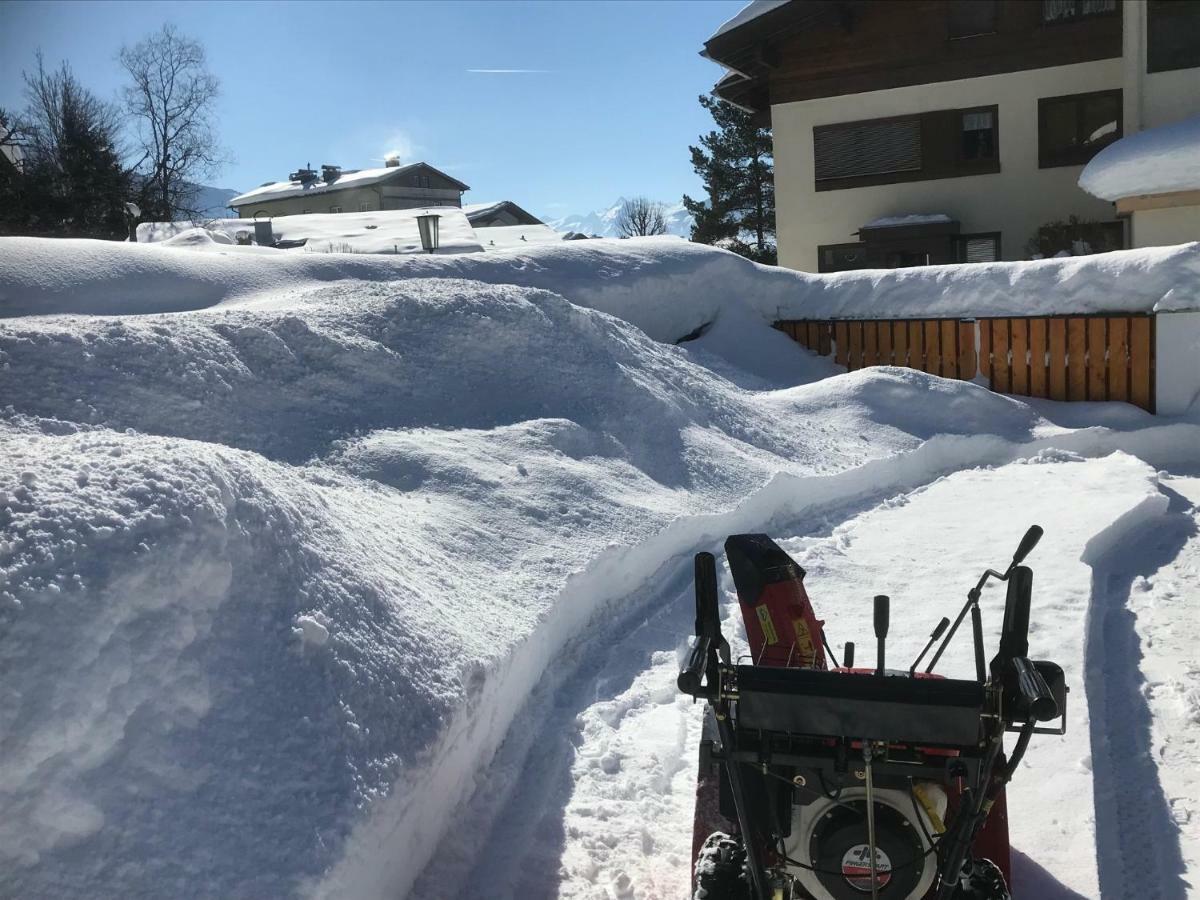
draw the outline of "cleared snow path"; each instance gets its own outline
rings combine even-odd
[[[1030,640],[1034,654],[1063,662],[1072,686],[1070,728],[1066,738],[1041,737],[1009,792],[1019,896],[1044,898],[1127,897],[1132,883],[1143,897],[1181,897],[1179,832],[1190,820],[1188,793],[1178,786],[1168,814],[1154,762],[1146,758],[1126,792],[1138,795],[1120,818],[1101,794],[1107,760],[1097,763],[1095,814],[1091,803],[1094,734],[1125,733],[1126,719],[1139,716],[1137,651],[1094,636],[1111,618],[1125,616],[1123,597],[1096,589],[1113,566],[1143,565],[1139,534],[1169,534],[1160,557],[1167,558],[1189,532],[1175,492],[1143,462],[1122,453],[1088,460],[1063,451],[1046,450],[999,468],[968,469],[889,497],[888,484],[840,504],[804,507],[802,518],[786,524],[771,514],[762,519],[809,571],[808,586],[836,644],[868,637],[870,597],[881,590],[893,596],[893,659],[914,654],[939,616],[952,615],[984,566],[1001,564],[1028,523],[1040,522],[1048,531],[1034,558],[1036,617]],[[674,681],[694,616],[687,555],[680,555],[629,603],[630,615],[592,633],[548,671],[493,765],[479,776],[480,794],[460,812],[435,861],[415,887],[414,897],[676,898],[686,895],[699,711],[676,694]],[[1171,688],[1197,706],[1184,646],[1162,655],[1162,664],[1185,679]],[[1101,701],[1089,727],[1097,684],[1083,673],[1097,667],[1106,670],[1109,693],[1128,700],[1117,714]],[[970,675],[969,641],[959,641],[942,666],[944,672]],[[998,629],[1004,589],[992,588],[984,597],[985,627]],[[741,636],[732,585],[723,573],[727,632]],[[1192,758],[1200,728],[1194,720],[1185,741]],[[850,482],[850,472],[828,480]],[[1154,845],[1148,855],[1138,835]]]

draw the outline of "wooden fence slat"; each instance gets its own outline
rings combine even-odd
[[[1149,411],[1153,411],[1151,378],[1152,366],[1151,320],[1145,316],[1131,317],[1130,329],[1131,378],[1130,389],[1130,398],[1133,403]]]
[[[839,365],[848,366],[848,352],[849,348],[848,323],[844,321],[837,321],[834,327],[835,351],[835,362]]]
[[[1029,326],[1029,348],[1030,352],[1029,369],[1029,392],[1032,397],[1048,397],[1047,368],[1047,320],[1043,318],[1030,319]]]
[[[817,330],[817,323],[813,321],[805,322],[805,345],[809,350],[816,351],[818,345]]]
[[[1107,362],[1105,357],[1107,348],[1106,319],[1098,317],[1088,319],[1088,396],[1090,400],[1107,400]]]
[[[977,364],[975,343],[976,325],[974,321],[959,321],[958,326],[958,367],[957,377],[963,380],[971,380],[976,376],[978,368]]]
[[[931,374],[940,375],[941,363],[942,356],[940,346],[939,333],[940,329],[936,320],[926,320],[923,325],[925,358],[923,370]]]
[[[939,374],[948,378],[958,378],[957,366],[958,362],[957,341],[957,329],[955,320],[945,319],[939,322],[941,362]]]
[[[924,332],[923,324],[919,321],[908,321],[908,329],[909,366],[919,370],[925,371],[925,355]]]
[[[1067,363],[1067,334],[1066,321],[1061,318],[1049,319],[1048,328],[1049,358],[1048,373],[1048,397],[1053,400],[1066,401],[1068,396],[1067,383],[1068,370]]]
[[[1067,399],[1073,401],[1085,400],[1087,379],[1086,362],[1086,319],[1073,317],[1067,320],[1068,385]]]
[[[909,330],[907,321],[898,321],[894,323],[893,334],[893,354],[894,364],[898,366],[908,366],[908,332]]]
[[[880,323],[876,321],[868,321],[863,323],[864,336],[863,347],[863,367],[869,367],[878,365],[878,330]]]
[[[1024,318],[1015,318],[1010,320],[1011,374],[1011,393],[1029,396],[1029,367],[1027,357],[1029,343],[1028,330],[1028,320]]]
[[[1108,399],[1115,401],[1129,401],[1129,320],[1125,318],[1111,318],[1108,323],[1107,361],[1108,383]]]
[[[981,373],[988,381],[990,387],[994,385],[992,366],[992,320],[988,319],[979,320],[979,361],[978,366]]]
[[[831,352],[831,333],[830,335],[831,322],[823,321],[817,324],[819,328],[818,335],[818,341],[817,352],[822,356],[828,356]]]
[[[1010,345],[1009,328],[1011,320],[1005,319],[998,319],[992,321],[992,389],[1001,393],[1010,393],[1012,389],[1012,371],[1009,360],[1009,349]]]
[[[891,321],[879,321],[878,344],[878,365],[894,365],[893,356],[893,340],[892,336],[893,324]]]
[[[848,369],[852,371],[861,368],[863,364],[863,322],[850,322],[849,331],[850,335],[849,342]]]

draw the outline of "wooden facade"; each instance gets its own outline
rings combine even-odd
[[[981,375],[996,392],[1066,401],[1123,401],[1154,412],[1155,380],[1155,316],[1142,314],[1121,315],[1023,317],[972,319],[842,320],[780,320],[774,326],[819,355],[830,356],[850,371],[870,366],[885,365],[909,367],[947,378],[969,380]]]
[[[956,33],[953,7],[962,0],[795,0],[707,41],[705,55],[744,76],[722,80],[715,93],[729,100],[768,115],[769,105],[1121,57],[1122,49],[1121,3],[1114,3],[1111,9],[1058,21],[1045,21],[1042,3],[1034,0],[995,0],[990,24],[976,34]],[[993,0],[969,0],[973,4],[986,4]]]

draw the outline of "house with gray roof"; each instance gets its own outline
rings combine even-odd
[[[383,168],[343,171],[339,166],[323,165],[320,174],[307,166],[291,174],[287,181],[271,182],[232,198],[228,205],[236,210],[239,218],[259,218],[314,213],[332,213],[408,209],[429,206],[462,206],[462,194],[470,189],[468,185],[423,162],[401,165],[397,159],[389,159]]]

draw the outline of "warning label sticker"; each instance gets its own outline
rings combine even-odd
[[[762,604],[755,608],[767,645],[774,645],[780,642],[768,609],[767,604]]]

